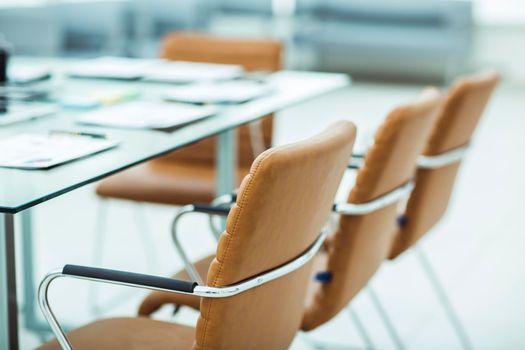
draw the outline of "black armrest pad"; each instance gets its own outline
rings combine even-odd
[[[65,265],[62,272],[63,274],[68,275],[91,278],[114,281],[117,282],[137,284],[139,285],[160,288],[189,293],[193,293],[195,287],[198,286],[196,282],[180,280],[143,274],[108,269],[74,265]]]
[[[205,204],[193,204],[194,209],[196,212],[207,213],[205,214],[217,215],[226,216],[230,213],[230,208],[226,207],[213,206]]]

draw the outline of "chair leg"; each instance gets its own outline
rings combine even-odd
[[[374,345],[372,340],[370,336],[360,318],[355,310],[349,305],[348,305],[346,309],[347,309],[349,317],[356,327],[357,330],[363,342],[366,347],[366,349],[374,349]]]
[[[379,298],[371,286],[369,284],[366,288],[368,292],[372,302],[374,306],[378,312],[396,348],[400,350],[405,349],[405,347],[389,316],[381,302]]]
[[[420,245],[416,245],[414,248],[419,261],[429,280],[451,324],[464,349],[467,350],[474,349],[464,327],[453,307],[443,287],[440,282],[436,273],[423,249]]]

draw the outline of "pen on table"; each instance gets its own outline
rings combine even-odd
[[[95,138],[100,139],[106,139],[106,135],[104,134],[98,133],[94,133],[78,131],[55,130],[53,130],[49,132],[52,135],[62,135],[79,136]]]

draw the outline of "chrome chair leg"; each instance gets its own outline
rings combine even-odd
[[[347,309],[349,317],[356,327],[357,330],[363,342],[366,347],[366,349],[374,349],[374,345],[372,340],[370,336],[360,318],[355,310],[349,305],[348,305],[346,309]]]
[[[463,325],[453,307],[443,287],[440,282],[436,273],[423,249],[420,245],[416,245],[414,248],[418,259],[432,286],[454,330],[464,349],[467,350],[473,349],[471,341]]]
[[[381,302],[379,298],[371,286],[369,284],[366,288],[368,292],[372,302],[374,306],[378,312],[394,344],[397,349],[401,350],[406,349],[402,341],[389,316]]]

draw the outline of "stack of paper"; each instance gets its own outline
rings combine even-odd
[[[73,64],[65,70],[71,77],[92,78],[123,79],[128,80],[143,79],[149,81],[172,83],[183,83],[205,81],[210,81],[234,79],[243,76],[244,72],[243,68],[238,65],[234,65],[178,61],[170,61],[159,59],[142,59],[115,57],[103,57],[89,60]]]
[[[160,102],[135,101],[101,109],[83,114],[78,117],[77,122],[87,124],[126,128],[164,129],[182,125],[208,117],[218,112],[217,107],[211,106],[199,106]]]
[[[64,134],[50,135],[20,134],[1,141],[0,146],[1,151],[0,156],[0,167],[27,169],[43,169],[64,163],[109,149],[117,146],[118,142],[104,139],[100,139],[84,136]]]
[[[243,76],[244,72],[242,66],[236,65],[219,64],[178,61],[165,61],[148,68],[143,79],[150,81],[172,83],[185,83],[203,81],[213,81],[234,79]]]
[[[187,86],[183,86],[169,89],[164,94],[164,99],[169,100],[189,103],[204,104],[211,103],[220,104],[235,104],[249,101],[271,93],[273,89],[270,85],[263,83],[245,80],[223,82],[194,84]]]
[[[73,77],[88,78],[98,78],[117,79],[132,80],[141,78],[148,67],[150,67],[163,61],[156,59],[139,59],[116,57],[102,57],[77,63],[71,66],[66,70],[67,74]]]

